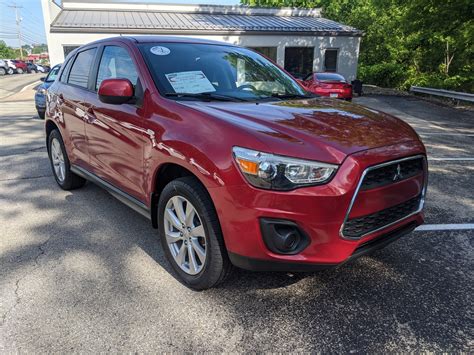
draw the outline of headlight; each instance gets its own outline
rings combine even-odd
[[[46,95],[47,90],[44,88],[40,88],[36,91],[40,94]]]
[[[304,160],[275,155],[239,147],[233,147],[233,154],[239,168],[251,185],[261,188],[279,190],[290,190],[298,187],[316,185],[327,183],[333,176],[339,166],[320,162]]]

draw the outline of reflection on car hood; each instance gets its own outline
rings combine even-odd
[[[256,103],[234,103],[186,101],[180,103],[187,106],[230,122],[235,125],[251,131],[258,139],[267,144],[273,153],[289,155],[295,154],[300,157],[309,159],[323,155],[327,161],[333,161],[339,164],[347,155],[360,151],[419,139],[413,129],[401,120],[383,113],[362,106],[340,101],[321,98],[312,99]]]

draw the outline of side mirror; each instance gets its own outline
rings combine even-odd
[[[115,105],[123,104],[129,101],[133,98],[133,86],[131,82],[127,79],[106,79],[101,82],[98,92],[99,100],[102,102],[110,104],[117,104]]]
[[[47,77],[42,77],[41,76],[40,81],[45,82],[46,78]]]

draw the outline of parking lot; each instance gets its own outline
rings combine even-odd
[[[23,88],[12,87],[9,96],[0,101],[0,352],[92,352],[223,351],[228,352],[261,351],[380,352],[397,351],[474,351],[473,323],[474,187],[474,112],[439,106],[410,97],[372,96],[357,98],[355,102],[396,115],[414,126],[428,148],[430,177],[426,206],[426,225],[382,250],[337,269],[310,274],[254,273],[238,270],[221,287],[203,292],[190,291],[176,280],[167,264],[155,231],[146,219],[92,184],[70,193],[59,189],[52,176],[44,144],[43,122],[37,118],[34,108],[32,83],[39,78],[30,77],[31,83],[23,83]]]

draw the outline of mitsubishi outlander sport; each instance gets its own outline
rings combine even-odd
[[[69,190],[81,187],[88,180],[100,185],[136,211],[149,218],[157,233],[167,258],[182,282],[193,289],[207,289],[222,282],[234,266],[251,270],[274,271],[309,271],[337,266],[382,247],[413,230],[423,222],[423,206],[427,183],[427,165],[425,148],[419,137],[408,124],[384,113],[352,104],[314,96],[305,91],[292,76],[266,58],[251,50],[228,44],[198,39],[147,36],[110,38],[82,46],[68,56],[57,78],[47,91],[45,130],[49,157],[56,182],[62,189]]]

